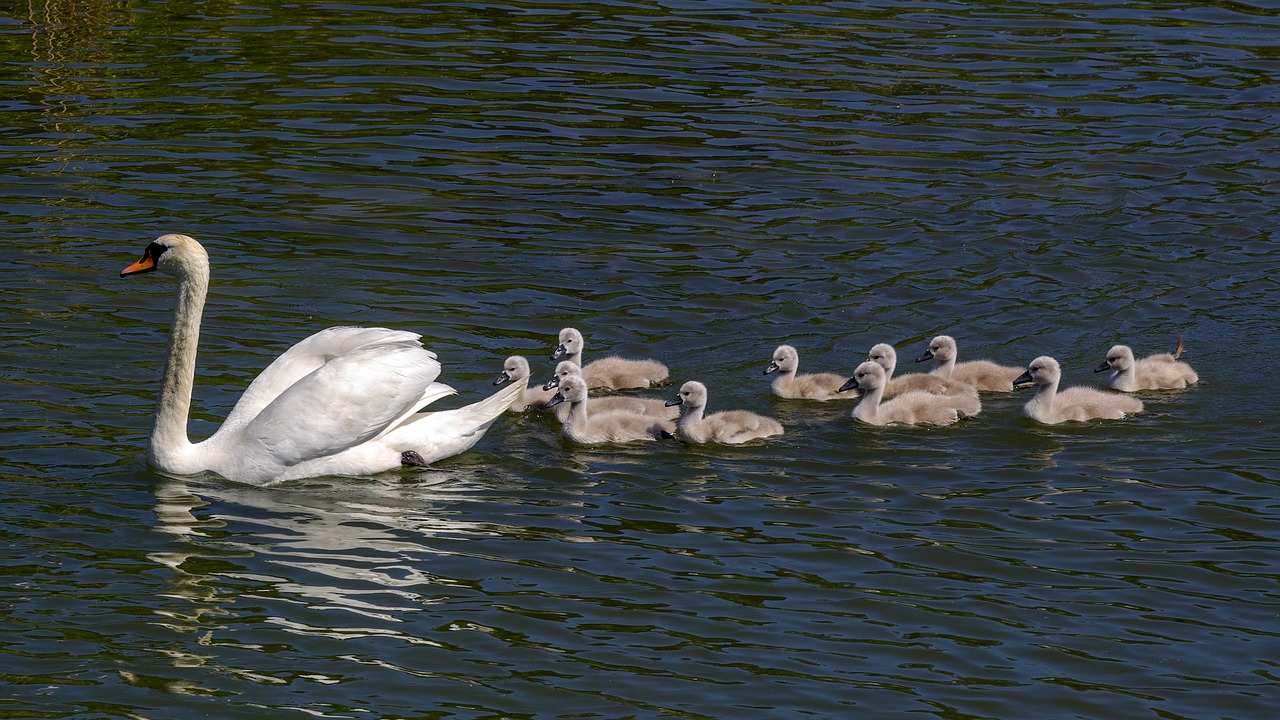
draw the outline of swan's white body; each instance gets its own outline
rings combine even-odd
[[[212,472],[234,481],[259,484],[326,475],[366,475],[401,467],[408,452],[415,461],[432,462],[470,449],[520,392],[515,385],[470,406],[442,412],[422,413],[419,408],[456,391],[435,381],[441,370],[434,354],[421,347],[418,334],[381,328],[331,327],[300,341],[271,363],[249,386],[219,429],[204,441],[193,443],[186,437],[201,319],[209,282],[209,260],[203,247],[187,235],[163,235],[149,246],[141,259],[121,272],[122,276],[156,269],[178,277],[177,301],[149,449],[151,464],[165,472],[182,475]]]
[[[917,391],[940,395],[972,396],[973,400],[977,401],[977,390],[973,386],[959,380],[934,374],[912,373],[895,376],[897,359],[896,350],[890,345],[882,343],[872,347],[868,354],[868,360],[878,363],[885,371],[886,382],[882,399],[889,399],[908,392]]]
[[[1025,414],[1038,422],[1049,424],[1055,424],[1067,421],[1085,421],[1099,419],[1120,419],[1143,411],[1143,403],[1136,398],[1127,395],[1106,392],[1086,387],[1072,387],[1058,392],[1061,375],[1060,365],[1053,357],[1041,356],[1032,361],[1025,373],[1014,382],[1019,385],[1029,382],[1036,384],[1036,393],[1025,406]]]
[[[763,374],[780,373],[772,382],[772,392],[780,398],[825,401],[858,398],[858,393],[853,388],[842,392],[841,388],[846,380],[845,376],[833,373],[815,373],[797,374],[799,362],[798,351],[791,345],[781,345],[774,352],[771,360]]]
[[[523,386],[523,390],[508,409],[514,412],[523,412],[528,409],[543,410],[554,395],[554,391],[535,386],[530,387],[528,383],[531,373],[530,365],[524,356],[509,356],[504,363],[503,370],[494,381],[494,386],[509,382]]]
[[[932,374],[966,383],[981,392],[1012,392],[1014,388],[1014,379],[1022,375],[1023,367],[1005,366],[986,360],[977,360],[957,363],[958,351],[956,341],[950,336],[942,335],[932,338],[928,349],[917,358],[917,363],[935,358],[938,363]]]
[[[746,410],[730,410],[704,415],[707,398],[707,389],[703,383],[691,380],[682,386],[679,392],[668,404],[681,405],[685,408],[678,424],[680,437],[687,442],[701,443],[712,442],[731,444],[739,444],[754,440],[783,434],[783,427],[775,420]]]
[[[872,425],[907,424],[948,425],[964,417],[976,415],[981,411],[981,404],[976,393],[955,395],[940,395],[918,390],[905,392],[891,399],[881,402],[887,382],[887,374],[879,363],[869,360],[859,365],[853,377],[862,391],[862,399],[853,411],[852,416],[856,419]]]
[[[607,395],[591,398],[592,413],[621,412],[675,420],[679,415],[679,409],[667,406],[665,402],[656,398],[614,395]],[[543,390],[554,392],[562,380],[571,376],[584,379],[580,367],[570,360],[565,360],[558,363],[553,378],[542,386]],[[559,403],[554,408],[555,417],[562,423],[567,422],[571,406],[569,403]]]
[[[589,389],[602,389],[617,390],[643,388],[659,385],[668,378],[669,372],[665,365],[653,359],[637,360],[627,359],[611,356],[599,359],[584,365],[582,359],[585,342],[582,334],[574,328],[563,328],[558,335],[558,344],[551,357],[551,361],[568,360],[580,367],[582,376],[587,382]]]
[[[1163,353],[1136,360],[1131,349],[1124,345],[1113,346],[1108,352],[1106,359],[1095,368],[1095,372],[1113,371],[1108,381],[1113,389],[1125,392],[1133,392],[1142,390],[1181,389],[1198,383],[1198,375],[1187,363],[1177,360],[1182,351],[1182,344],[1180,339],[1178,349],[1175,353]]]
[[[675,425],[670,419],[618,411],[596,413],[590,409],[595,400],[589,400],[586,381],[581,376],[570,376],[561,379],[556,396],[552,400],[552,407],[567,402],[571,407],[563,428],[564,435],[576,442],[584,444],[619,443],[656,440],[675,431]]]

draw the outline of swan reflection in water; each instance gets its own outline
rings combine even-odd
[[[158,529],[172,537],[172,549],[146,556],[172,571],[161,594],[178,602],[158,602],[156,609],[165,627],[195,639],[158,649],[176,668],[223,664],[212,654],[200,653],[200,647],[218,645],[233,617],[284,601],[327,612],[325,627],[308,627],[265,611],[265,622],[304,634],[397,633],[387,625],[403,623],[407,615],[455,597],[462,585],[456,580],[428,572],[434,558],[451,555],[450,541],[503,532],[501,527],[451,518],[451,512],[460,502],[478,500],[475,490],[492,486],[492,477],[469,479],[465,468],[437,473],[439,480],[408,484],[396,478],[320,481],[266,488],[235,484],[216,479],[163,476],[155,489]],[[359,618],[347,621],[331,611],[340,611]],[[250,671],[222,668],[236,675]]]

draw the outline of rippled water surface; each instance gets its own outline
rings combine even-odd
[[[1280,698],[1280,484],[1273,380],[1278,353],[1280,12],[1261,2],[747,2],[262,4],[46,1],[10,5],[0,19],[0,503],[0,717],[27,718],[1272,718]],[[252,487],[210,478],[169,478],[147,467],[145,448],[173,302],[171,278],[117,274],[162,232],[196,235],[214,257],[190,433],[209,435],[256,372],[290,344],[327,325],[374,324],[422,332],[465,402],[488,393],[506,355],[527,354],[540,378],[560,327],[579,326],[592,353],[655,357],[711,388],[711,410],[741,406],[781,419],[784,437],[743,447],[571,446],[548,416],[509,415],[473,450],[423,471]],[[1067,384],[1102,384],[1090,370],[1117,341],[1145,354],[1169,350],[1180,333],[1204,382],[1193,390],[1143,394],[1150,414],[1123,422],[1040,427],[1021,415],[1026,394],[987,396],[981,416],[943,430],[855,426],[844,407],[774,399],[761,372],[777,343],[795,344],[805,369],[849,373],[876,341],[897,344],[904,368],[940,332],[958,337],[962,355],[1022,365],[1041,353],[1061,359]]]

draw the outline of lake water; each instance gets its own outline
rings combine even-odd
[[[0,595],[0,718],[60,718],[1272,718],[1280,699],[1280,481],[1274,385],[1280,312],[1280,11],[1262,2],[744,2],[267,4],[49,1],[11,5],[0,22],[0,262]],[[175,289],[168,276],[117,277],[151,239],[169,231],[197,236],[214,258],[190,433],[209,435],[256,372],[293,342],[327,325],[369,324],[421,331],[465,403],[485,394],[507,354],[527,354],[540,378],[561,326],[581,328],[590,354],[653,356],[711,388],[711,410],[742,407],[780,418],[784,437],[743,447],[571,446],[545,416],[507,416],[474,450],[423,471],[252,487],[211,478],[169,478],[147,467],[145,449]],[[940,332],[957,336],[962,356],[1021,365],[1044,353],[1060,359],[1067,384],[1103,384],[1090,370],[1117,341],[1145,354],[1170,350],[1180,332],[1203,384],[1188,391],[1143,394],[1151,414],[1124,422],[1038,426],[1021,415],[1028,394],[988,395],[982,415],[953,428],[870,428],[853,424],[847,406],[775,400],[761,371],[778,343],[798,346],[804,370],[851,371],[876,341],[896,344],[905,367]]]

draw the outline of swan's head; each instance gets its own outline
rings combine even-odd
[[[1029,384],[1033,384],[1038,387],[1052,385],[1056,385],[1060,380],[1061,373],[1059,364],[1054,358],[1047,356],[1041,356],[1032,361],[1029,365],[1027,371],[1013,381],[1014,387],[1024,387]]]
[[[531,374],[530,367],[526,358],[517,355],[507,358],[504,363],[503,370],[493,382],[494,386],[510,381],[522,382],[527,380]]]
[[[577,403],[585,401],[587,397],[587,384],[581,377],[571,376],[561,380],[556,394],[547,403],[547,407],[553,407],[564,402]]]
[[[159,270],[173,275],[184,275],[189,269],[208,265],[208,256],[201,244],[189,236],[178,234],[167,234],[159,237],[146,247],[141,258],[121,271],[121,277]]]
[[[872,347],[868,354],[868,360],[877,363],[887,374],[891,374],[896,367],[897,358],[895,349],[890,345],[881,343]]]
[[[559,332],[558,339],[558,344],[549,360],[553,361],[558,360],[563,357],[577,355],[582,352],[584,345],[583,337],[579,331],[574,328],[564,328]]]
[[[1135,362],[1134,356],[1131,349],[1127,346],[1123,345],[1115,345],[1108,352],[1105,360],[1094,369],[1095,372],[1103,372],[1107,370],[1122,372],[1129,370],[1134,366]]]
[[[559,386],[564,379],[571,376],[581,377],[581,369],[577,364],[568,360],[559,362],[552,377],[542,386],[545,391]]]
[[[933,338],[930,342],[928,349],[915,359],[918,363],[932,359],[935,359],[942,363],[953,361],[957,356],[957,348],[955,340],[951,336],[941,335]]]
[[[778,371],[789,373],[795,371],[798,367],[798,353],[796,349],[789,345],[781,345],[774,352],[772,356],[771,361],[764,371],[764,374],[768,374]]]
[[[676,396],[666,403],[667,406],[682,405],[692,409],[705,407],[707,400],[707,388],[703,383],[696,381],[689,381],[683,384]]]
[[[851,382],[856,383],[857,387],[864,391],[870,391],[884,386],[886,381],[886,369],[876,361],[869,360],[860,364],[855,370]]]

